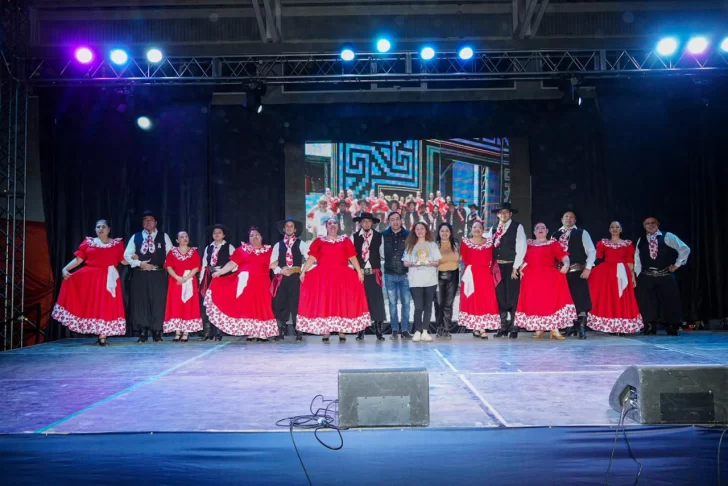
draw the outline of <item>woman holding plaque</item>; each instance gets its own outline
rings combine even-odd
[[[414,226],[406,241],[405,250],[402,260],[405,266],[409,268],[408,277],[410,290],[415,307],[414,324],[415,333],[412,340],[416,342],[421,341],[429,342],[433,340],[428,331],[430,322],[432,305],[438,284],[438,268],[441,258],[441,254],[428,226],[422,222],[418,222]]]

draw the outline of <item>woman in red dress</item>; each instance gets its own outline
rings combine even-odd
[[[224,267],[212,274],[212,281],[205,298],[206,311],[211,323],[227,334],[265,340],[280,333],[272,309],[269,268],[272,249],[271,245],[263,245],[260,230],[253,226],[249,231],[249,243],[243,242]],[[235,269],[237,265],[238,269],[238,278],[218,278]]]
[[[203,330],[203,325],[200,310],[198,292],[195,276],[201,267],[201,259],[197,248],[189,246],[189,234],[185,231],[180,231],[177,235],[178,246],[173,248],[167,255],[164,266],[169,274],[165,316],[163,328],[164,333],[176,332],[173,342],[187,342],[189,338],[189,333]]]
[[[346,342],[345,333],[357,333],[366,329],[370,323],[370,316],[363,285],[364,275],[356,256],[356,250],[351,240],[344,236],[338,236],[338,221],[332,217],[326,222],[327,236],[315,239],[309,249],[309,256],[302,270],[300,278],[301,282],[300,300],[298,312],[298,330],[306,333],[323,335],[323,342],[328,343],[330,333],[338,333],[340,342]],[[355,270],[349,268],[348,263],[352,264]],[[315,261],[316,267],[311,269]]]
[[[52,313],[53,319],[68,327],[72,331],[77,333],[98,335],[97,343],[101,346],[107,346],[107,336],[125,335],[126,331],[126,323],[121,284],[117,267],[119,263],[126,264],[124,257],[125,248],[122,240],[110,238],[110,223],[103,219],[96,222],[96,238],[87,237],[74,254],[75,258],[62,269],[64,281],[61,286],[59,296]],[[69,272],[85,262],[84,267],[73,273]]]
[[[588,281],[593,303],[593,307],[589,317],[589,327],[594,330],[616,334],[638,333],[643,327],[643,320],[638,307],[634,292],[636,281],[634,274],[634,260],[635,248],[630,240],[621,239],[622,227],[617,220],[610,224],[611,239],[602,239],[597,245],[597,258],[604,261],[593,269]]]
[[[522,279],[515,318],[515,326],[536,332],[534,339],[543,338],[543,330],[549,330],[551,339],[565,340],[558,329],[569,327],[577,317],[566,278],[570,263],[568,255],[556,239],[547,239],[548,229],[544,223],[537,223],[534,228],[535,240],[528,240],[527,250],[524,262],[519,271]],[[563,262],[561,270],[556,268],[556,262]]]
[[[463,238],[460,248],[461,257],[465,268],[461,282],[460,303],[458,323],[467,328],[481,333],[474,335],[483,339],[488,339],[486,330],[496,330],[500,328],[501,324],[492,271],[493,251],[493,243],[491,239],[484,236],[484,227],[482,221],[475,221],[472,226],[472,238]]]

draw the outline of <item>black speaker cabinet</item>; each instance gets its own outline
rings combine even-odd
[[[339,426],[344,427],[383,427],[406,426],[429,426],[429,377],[426,369],[367,369],[365,370],[340,370],[338,377],[339,399]]]
[[[728,423],[728,366],[716,365],[686,365],[684,366],[632,366],[626,369],[617,380],[610,394],[609,402],[611,407],[621,413],[623,402],[627,402],[627,416],[638,423],[649,424],[703,424]]]

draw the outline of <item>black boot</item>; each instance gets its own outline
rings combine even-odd
[[[363,330],[357,333],[356,339],[357,341],[361,341],[364,340],[365,331]]]
[[[153,339],[155,343],[159,343],[163,341],[162,336],[162,331],[153,331]]]
[[[303,333],[300,331],[296,331],[296,341],[299,342],[303,340]]]
[[[137,342],[140,343],[146,343],[148,339],[148,334],[149,330],[145,328],[141,331],[140,336]]]
[[[277,323],[279,331],[279,335],[274,337],[274,341],[284,340],[286,329],[286,323],[283,321],[278,320]]]
[[[571,336],[575,336],[578,334],[579,330],[579,324],[580,322],[578,317],[577,320],[572,321],[572,326],[570,326],[566,328],[562,331],[562,334],[567,337]]]
[[[509,339],[517,339],[519,330],[519,328],[515,326],[512,319],[508,321],[509,336],[508,334]]]
[[[211,325],[208,319],[206,318],[204,319],[203,320],[203,330],[201,335],[200,336],[199,340],[201,341],[212,340],[213,338],[212,334],[211,333]]]
[[[496,338],[505,337],[508,335],[508,328],[507,313],[500,313],[501,328],[496,332],[495,336]]]
[[[578,330],[579,339],[582,340],[587,339],[587,333],[586,335],[587,327],[587,315],[582,315],[584,316],[579,316],[576,322],[577,332]]]
[[[680,325],[671,324],[666,326],[667,328],[667,334],[673,336],[679,336],[680,334]]]
[[[656,334],[656,324],[652,323],[645,323],[644,327],[641,333],[643,335],[652,335]]]
[[[383,335],[382,328],[383,323],[380,321],[378,321],[374,323],[375,333],[378,341],[384,341],[385,339]]]

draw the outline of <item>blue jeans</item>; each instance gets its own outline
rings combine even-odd
[[[384,276],[389,305],[390,321],[392,332],[410,332],[409,318],[410,312],[410,293],[407,274],[401,275],[385,274]],[[398,297],[402,304],[402,311],[401,326],[398,313]]]

